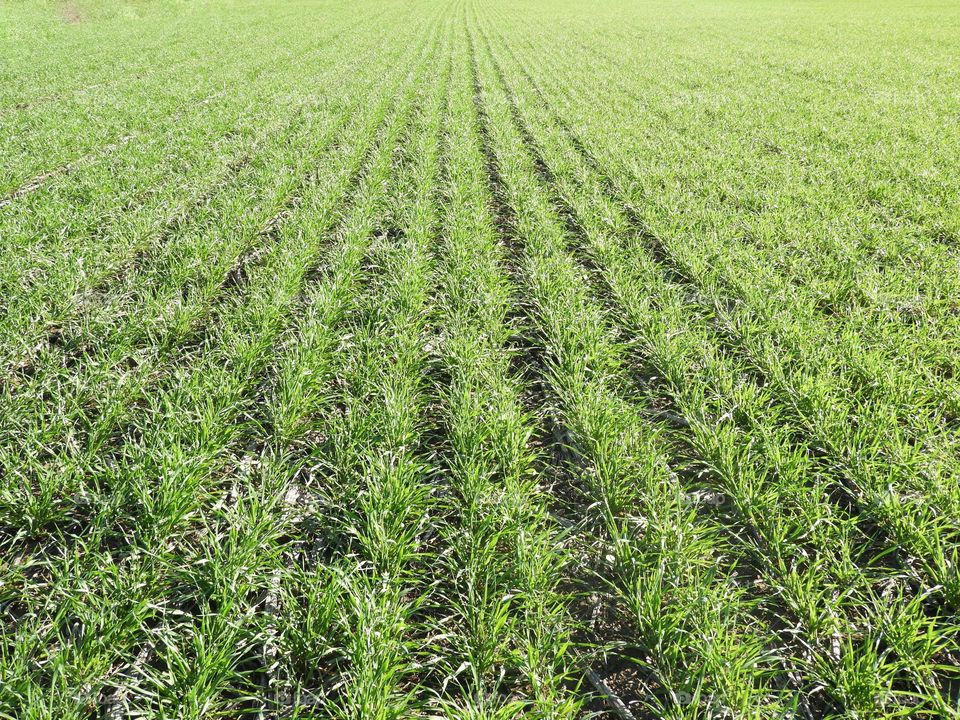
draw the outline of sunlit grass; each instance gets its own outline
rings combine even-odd
[[[957,45],[960,15],[941,4],[764,5],[737,0],[686,4],[473,0],[272,3],[77,0],[0,6],[0,135],[0,718],[178,717],[421,718],[818,718],[959,717],[960,495],[960,214]]]

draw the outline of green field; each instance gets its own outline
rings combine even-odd
[[[960,3],[948,1],[575,0],[0,0],[0,719],[269,718],[511,720],[515,718],[701,719],[960,718]]]

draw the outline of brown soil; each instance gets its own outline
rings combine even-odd
[[[60,16],[64,23],[69,24],[78,24],[84,22],[85,18],[83,13],[73,0],[69,0],[61,7]]]

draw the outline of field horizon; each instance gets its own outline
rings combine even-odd
[[[5,0],[0,9],[0,719],[164,718],[768,720],[960,718],[960,3],[820,1],[326,0]]]

